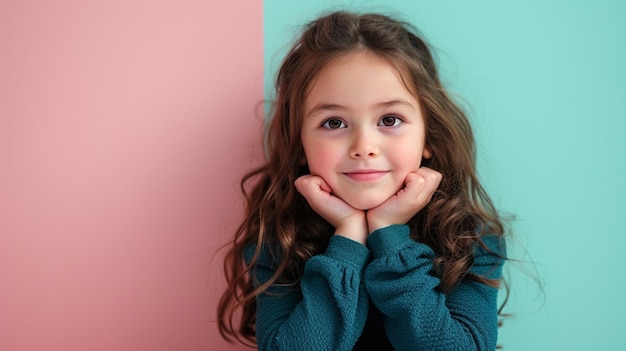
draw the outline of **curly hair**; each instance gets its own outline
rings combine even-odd
[[[321,17],[307,25],[303,33],[284,59],[276,78],[276,97],[265,137],[266,162],[242,177],[241,189],[247,201],[245,218],[237,230],[224,261],[224,271],[228,286],[219,303],[218,312],[219,331],[225,339],[254,343],[256,312],[255,298],[273,284],[298,285],[306,261],[314,255],[324,252],[334,228],[311,209],[294,187],[294,181],[300,176],[308,173],[307,167],[302,165],[305,156],[301,140],[302,117],[307,90],[320,71],[335,59],[359,50],[371,53],[385,60],[397,69],[409,91],[416,95],[422,106],[426,129],[426,144],[433,156],[422,164],[442,173],[442,180],[430,203],[408,222],[412,238],[431,247],[436,254],[434,265],[443,292],[448,293],[465,278],[498,287],[499,281],[475,275],[469,272],[473,262],[473,250],[476,244],[486,248],[480,237],[486,234],[504,235],[503,224],[492,202],[478,180],[475,168],[475,147],[473,134],[467,117],[442,86],[431,51],[416,29],[409,24],[378,14],[362,14],[336,12]],[[264,243],[275,261],[275,273],[268,281],[257,287],[250,275]],[[256,244],[256,251],[251,260],[244,260],[244,248]]]

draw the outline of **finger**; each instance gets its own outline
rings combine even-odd
[[[308,175],[297,178],[294,185],[300,194],[306,198],[304,199],[310,200],[313,195],[317,192],[320,192],[320,188],[317,181],[314,176]]]
[[[422,176],[415,173],[409,173],[406,178],[404,187],[398,194],[399,197],[406,197],[410,199],[416,199],[424,190],[425,184],[425,180]]]
[[[434,193],[437,189],[441,181],[442,177],[441,173],[428,168],[424,168],[417,171],[416,175],[422,179],[423,186],[420,195],[421,200],[427,203],[430,201]]]
[[[318,184],[321,190],[327,193],[332,193],[332,189],[331,188],[328,184],[323,178],[315,176],[319,179],[319,183]]]
[[[330,188],[324,180],[320,176],[306,175],[298,178],[295,183],[296,188],[314,210],[319,213],[325,211],[324,208],[332,205],[335,199],[329,192]]]
[[[439,185],[442,179],[442,175],[441,173],[426,167],[422,167],[415,172],[415,174],[424,179],[424,185],[425,189],[428,189],[434,191]]]
[[[333,191],[328,184],[321,177],[312,175],[305,175],[296,179],[295,184],[296,187],[299,192],[302,190],[310,190],[315,189],[320,190],[327,193],[331,193]]]
[[[438,187],[441,179],[441,175],[440,173],[430,169],[421,169],[413,173],[408,174],[405,180],[405,188],[397,194],[411,203],[418,204],[422,206],[429,202],[432,196]]]

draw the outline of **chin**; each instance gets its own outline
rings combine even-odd
[[[369,210],[377,207],[386,201],[386,199],[373,199],[369,198],[371,199],[355,199],[345,200],[348,204],[356,209],[361,210]]]

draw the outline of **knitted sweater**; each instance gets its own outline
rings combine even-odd
[[[433,275],[432,261],[435,256],[431,248],[410,238],[408,225],[393,225],[376,231],[369,235],[366,246],[338,235],[332,236],[325,253],[314,256],[306,262],[302,279],[297,287],[289,287],[275,284],[257,297],[256,338],[260,350],[352,350],[359,339],[366,323],[371,324],[380,319],[384,325],[384,333],[378,328],[365,328],[366,332],[379,331],[386,336],[396,350],[495,350],[497,335],[497,289],[464,279],[453,291],[446,295],[438,288],[439,278]],[[503,260],[477,246],[471,272],[489,278],[500,278]],[[275,263],[267,249],[263,248],[252,272],[257,284],[263,284],[273,275]],[[505,257],[504,241],[499,237],[487,236],[482,240],[491,250]],[[250,261],[255,248],[249,245],[245,253],[246,259]],[[382,314],[381,318],[368,318],[368,312]]]

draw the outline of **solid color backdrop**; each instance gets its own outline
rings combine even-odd
[[[0,1],[0,349],[8,351],[60,350],[120,351],[241,350],[248,348],[227,345],[217,334],[215,311],[222,284],[220,257],[212,258],[216,248],[230,236],[241,215],[238,181],[245,170],[258,161],[262,113],[257,106],[263,100],[263,68],[262,3],[258,1],[82,1],[76,0],[42,1]]]
[[[237,181],[259,158],[263,86],[268,94],[276,66],[301,25],[326,10],[338,8],[392,12],[416,24],[437,49],[442,74],[449,89],[463,98],[477,135],[480,174],[500,209],[516,216],[511,254],[524,261],[508,264],[513,293],[506,311],[513,313],[499,333],[506,350],[618,349],[626,343],[621,321],[626,309],[621,293],[626,286],[623,226],[621,219],[626,211],[625,121],[621,103],[626,97],[626,21],[626,5],[620,1],[443,1],[237,1],[37,1],[0,1],[0,349],[13,351],[48,350],[245,350],[222,342],[212,320],[221,288],[219,255],[214,250],[230,236],[242,213]]]
[[[623,292],[626,287],[626,261],[623,217],[626,213],[626,163],[626,118],[623,106],[626,96],[626,2],[615,0],[585,1],[411,0],[366,1],[346,0],[340,1],[264,0],[266,94],[285,48],[304,23],[329,10],[380,11],[400,16],[417,26],[436,49],[442,75],[449,90],[458,95],[469,115],[477,137],[479,173],[498,207],[516,217],[511,223],[514,235],[509,244],[510,256],[527,262],[510,262],[507,269],[512,287],[511,299],[505,311],[513,314],[500,330],[499,342],[508,350],[623,350],[626,340],[622,321],[626,308]]]

